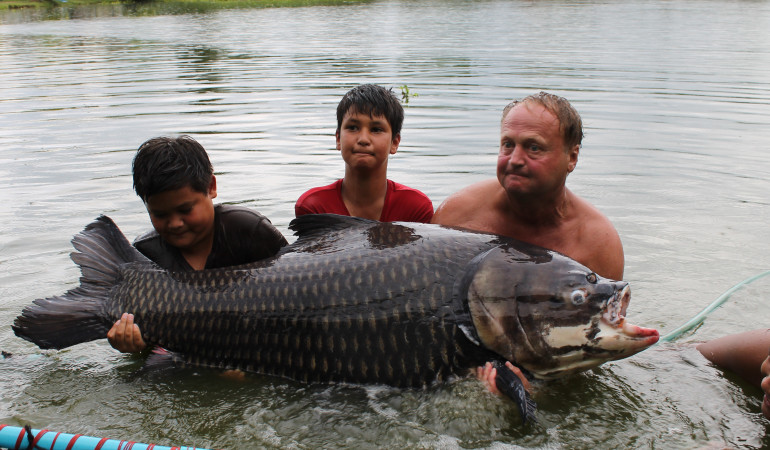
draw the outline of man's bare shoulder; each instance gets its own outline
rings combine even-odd
[[[575,212],[579,220],[577,238],[575,245],[573,258],[577,259],[601,275],[612,279],[621,280],[624,272],[624,255],[622,243],[619,234],[610,220],[597,208],[582,198],[575,196]]]
[[[610,219],[602,213],[599,209],[587,201],[575,195],[574,198],[575,214],[583,222],[582,227],[586,230],[588,235],[599,237],[604,236],[605,238],[611,236],[619,236]]]
[[[493,200],[502,189],[496,178],[475,183],[458,191],[446,198],[436,210],[431,223],[440,224],[450,226],[457,226],[464,227],[468,225],[468,220],[469,214],[478,215],[486,212],[493,208]]]

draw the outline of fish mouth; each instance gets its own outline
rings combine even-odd
[[[634,350],[638,351],[654,344],[659,340],[659,333],[656,329],[642,327],[629,323],[626,319],[627,308],[630,302],[630,287],[627,283],[622,289],[616,292],[612,299],[608,301],[607,307],[605,311],[602,315],[602,322],[612,328],[623,337],[627,344],[631,341],[637,341],[637,345],[630,346],[629,350]]]
[[[602,316],[603,320],[610,325],[617,327],[622,326],[625,319],[628,306],[630,302],[630,287],[627,283],[620,291],[616,291],[613,296],[608,302],[605,311]]]
[[[604,310],[599,318],[590,325],[582,329],[584,341],[580,346],[574,343],[581,340],[573,337],[580,334],[581,329],[571,330],[576,334],[571,334],[569,329],[565,329],[567,338],[555,334],[551,343],[551,347],[558,348],[567,348],[571,350],[555,357],[556,363],[551,367],[544,370],[532,370],[536,377],[543,379],[551,379],[589,369],[608,361],[622,359],[642,351],[659,341],[659,334],[657,330],[638,326],[629,323],[625,318],[630,299],[630,289],[627,283],[623,288],[616,291],[611,299],[609,299]]]

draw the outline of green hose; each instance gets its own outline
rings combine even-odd
[[[658,342],[672,342],[701,324],[710,313],[726,302],[733,293],[744,286],[770,274],[770,270],[755,275],[744,280],[726,291],[699,313],[684,324],[660,338]]]

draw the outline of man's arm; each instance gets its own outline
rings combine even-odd
[[[699,352],[710,361],[721,368],[732,371],[755,386],[761,386],[763,361],[767,358],[770,347],[770,329],[760,329],[726,336],[703,343],[696,347]],[[770,375],[770,366],[767,371]]]
[[[603,277],[619,281],[623,279],[624,273],[624,255],[623,246],[619,234],[610,220],[595,207],[579,197],[575,196],[577,214],[581,221],[579,239],[574,255],[567,254]]]
[[[761,407],[763,414],[765,418],[770,419],[770,356],[767,356],[763,362],[761,366],[761,373],[763,377],[760,386],[764,393],[763,403]]]
[[[594,235],[598,238],[592,247],[599,251],[591,257],[591,261],[586,264],[589,268],[601,276],[607,278],[618,281],[623,280],[624,272],[624,253],[622,243],[617,232],[608,219],[604,219],[607,221],[604,230]]]

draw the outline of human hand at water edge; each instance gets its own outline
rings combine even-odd
[[[112,326],[107,335],[108,341],[112,347],[124,353],[135,353],[143,351],[147,346],[142,338],[139,327],[134,322],[134,318],[133,314],[123,313],[120,319]]]
[[[476,368],[476,376],[487,388],[490,392],[496,395],[502,395],[502,393],[498,390],[495,379],[497,375],[497,369],[493,366],[491,362],[488,362],[483,366]],[[506,361],[505,366],[511,371],[520,379],[526,391],[531,393],[531,387],[529,382],[519,368],[515,366],[510,362]],[[767,368],[770,369],[770,362]],[[770,386],[770,381],[768,381],[768,386]]]
[[[768,356],[763,362],[760,368],[761,373],[763,376],[760,386],[764,393],[764,396],[761,408],[763,414],[766,418],[770,419],[770,356]]]

